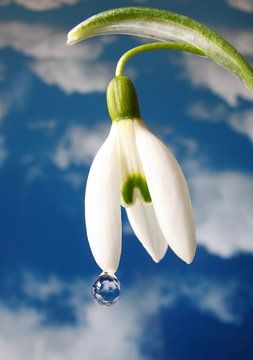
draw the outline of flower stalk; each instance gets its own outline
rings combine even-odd
[[[138,46],[131,49],[123,54],[120,58],[118,62],[116,67],[115,76],[123,75],[123,70],[125,66],[127,61],[134,56],[142,53],[150,51],[163,50],[175,50],[188,52],[199,56],[205,57],[205,55],[203,51],[196,47],[192,45],[184,43],[174,42],[156,42],[154,43],[150,43]]]

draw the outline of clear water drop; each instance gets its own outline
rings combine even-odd
[[[100,305],[104,305],[108,306],[112,305],[119,299],[120,295],[120,283],[116,276],[113,274],[111,274],[104,272],[98,276],[93,285],[93,295],[95,299]]]

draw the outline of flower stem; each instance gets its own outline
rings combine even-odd
[[[129,59],[138,54],[149,51],[162,50],[175,50],[184,51],[195,54],[201,56],[205,56],[204,52],[198,48],[192,45],[184,43],[174,42],[157,42],[153,43],[150,43],[138,46],[131,49],[123,54],[118,61],[115,73],[116,76],[123,75],[124,66]]]

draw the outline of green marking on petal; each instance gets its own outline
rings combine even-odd
[[[147,203],[151,203],[152,201],[149,191],[147,183],[145,177],[139,174],[134,174],[129,177],[123,184],[121,192],[122,194],[123,199],[126,205],[131,205],[133,204],[135,199],[134,196],[134,191],[135,189],[139,189],[141,195],[144,202]]]

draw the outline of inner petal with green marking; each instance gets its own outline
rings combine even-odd
[[[121,121],[113,122],[112,126],[115,127],[118,134],[118,140],[120,159],[121,164],[120,168],[121,174],[121,206],[128,207],[134,205],[137,198],[143,203],[148,204],[152,202],[147,183],[143,168],[138,151],[136,141],[136,137],[135,124],[138,122],[141,126],[145,126],[140,119],[135,118],[133,119],[125,119]]]
[[[144,176],[140,174],[133,174],[123,183],[121,191],[122,197],[123,202],[125,206],[130,206],[134,204],[137,197],[141,196],[141,200],[146,203],[151,203],[152,199],[151,198],[146,180]]]

